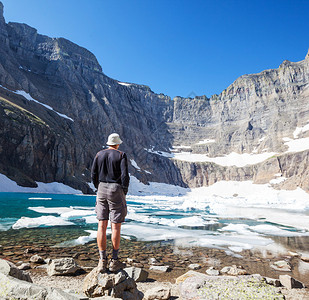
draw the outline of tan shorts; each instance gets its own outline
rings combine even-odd
[[[127,214],[127,208],[125,195],[121,185],[116,183],[108,183],[100,182],[98,188],[97,194],[95,211],[97,215],[97,220],[106,220],[110,219],[111,223],[123,223]]]

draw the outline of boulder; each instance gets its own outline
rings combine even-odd
[[[24,280],[20,280],[11,276],[0,273],[0,294],[1,299],[24,299],[47,300],[80,300],[85,299],[85,297],[81,297],[77,295],[67,293],[59,289],[54,288],[50,287],[43,287]]]
[[[149,270],[150,270],[160,273],[164,273],[168,271],[169,270],[169,266],[150,266]]]
[[[18,269],[22,270],[26,270],[31,269],[30,263],[22,263],[19,267],[18,265]]]
[[[265,281],[269,284],[277,287],[281,286],[280,280],[278,279],[271,278],[267,277],[264,277]]]
[[[242,275],[246,275],[249,273],[246,270],[241,267],[238,267],[235,265],[231,266],[227,266],[221,269],[221,274],[225,274],[235,276]]]
[[[80,268],[77,264],[73,258],[71,258],[67,257],[67,258],[54,259],[48,264],[47,268],[47,272],[49,276],[66,275],[74,275],[78,270],[79,272]]]
[[[192,270],[197,270],[201,268],[202,267],[198,264],[191,264],[187,267]]]
[[[179,284],[180,299],[200,299],[198,295],[198,289],[203,286],[208,279],[210,277],[205,274],[200,273],[195,271],[188,271],[188,272],[177,278],[175,282]]]
[[[143,299],[148,300],[166,300],[170,298],[171,294],[171,289],[168,287],[162,286],[158,286],[149,289],[145,292],[144,297]]]
[[[153,265],[158,264],[158,262],[156,258],[152,257],[153,258],[149,258],[149,264]]]
[[[143,296],[137,289],[135,281],[131,278],[128,275],[124,270],[121,270],[116,273],[109,273],[111,272],[101,273],[99,272],[98,268],[94,268],[85,278],[83,284],[83,290],[85,294],[89,297],[94,297],[111,296],[115,298],[138,300],[143,298]]]
[[[302,254],[300,258],[302,258],[300,259],[306,262],[309,262],[309,255]]]
[[[223,267],[220,271],[221,274],[225,274],[229,272],[230,271],[232,267],[228,266],[224,266],[226,267]]]
[[[219,271],[215,269],[213,268],[215,267],[210,267],[210,268],[206,270],[206,273],[211,276],[218,276],[219,275]]]
[[[124,270],[135,282],[139,282],[146,281],[148,277],[148,272],[145,270],[141,268],[133,267],[127,267],[129,268],[125,268]]]
[[[30,262],[34,263],[43,264],[45,263],[44,259],[40,256],[36,254],[34,255],[30,258]]]
[[[180,299],[193,299],[197,300],[214,299],[257,299],[261,300],[270,299],[284,299],[284,296],[279,293],[276,287],[267,284],[261,276],[209,276],[193,271],[189,271],[194,273],[184,274],[179,284]]]
[[[29,282],[32,282],[32,279],[31,279],[29,274],[24,273],[23,271],[19,269],[12,263],[6,260],[0,259],[0,273],[1,273],[6,276],[8,275],[21,280]]]
[[[299,281],[288,275],[280,275],[279,278],[281,284],[288,289],[297,288],[303,288],[305,287],[303,283]]]
[[[283,260],[275,262],[269,266],[275,270],[279,271],[283,271],[287,272],[291,271],[291,267],[289,263],[287,261]]]

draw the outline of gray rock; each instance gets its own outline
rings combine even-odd
[[[287,272],[291,271],[291,267],[289,263],[286,261],[283,260],[275,262],[269,266],[275,270],[279,271],[283,271]]]
[[[270,284],[277,287],[281,286],[280,280],[278,279],[276,279],[268,277],[264,277],[266,282],[269,284]]]
[[[218,276],[219,275],[219,271],[215,269],[213,268],[215,267],[211,267],[207,269],[206,272],[208,275],[213,276]]]
[[[301,282],[288,275],[279,275],[279,279],[281,284],[288,289],[297,288],[305,288],[304,284]]]
[[[193,273],[188,273],[195,271],[190,271],[177,279],[179,286],[180,299],[193,299],[197,300],[212,299],[252,299],[253,294],[255,299],[263,300],[268,299],[284,299],[284,296],[280,294],[276,288],[266,283],[262,277],[252,276],[209,276],[197,272]]]
[[[34,268],[36,269],[47,269],[48,267],[48,265],[46,264],[42,264],[44,265],[39,265]]]
[[[44,287],[25,281],[17,279],[8,275],[7,276],[1,273],[0,274],[0,291],[1,299],[24,299],[47,300],[79,300],[86,299],[77,295],[71,294],[66,293],[62,290],[50,287]]]
[[[129,268],[125,268],[124,270],[135,282],[139,282],[146,281],[148,277],[148,272],[145,270],[141,268],[133,267],[127,267]]]
[[[31,269],[30,263],[22,263],[19,267],[18,265],[18,269],[22,270],[26,270]]]
[[[137,289],[135,281],[131,278],[128,275],[125,271],[121,270],[116,273],[100,273],[98,269],[94,268],[85,278],[83,284],[83,290],[85,294],[89,297],[98,297],[105,296],[109,295],[115,298],[128,299],[137,300],[142,299],[142,295]]]
[[[201,268],[202,267],[198,264],[191,264],[187,267],[192,270],[197,270]]]
[[[132,264],[134,261],[135,263],[135,260],[131,258],[127,258],[127,263]]]
[[[149,289],[145,292],[144,297],[145,300],[166,300],[170,298],[171,294],[171,289],[168,287],[161,286],[157,286]]]
[[[43,264],[45,263],[44,259],[40,256],[36,254],[34,255],[30,258],[30,262],[34,263]]]
[[[309,255],[302,254],[300,258],[302,258],[300,259],[306,262],[309,262]]]
[[[221,269],[220,273],[223,274],[224,274],[235,276],[242,275],[246,275],[249,273],[246,270],[241,267],[238,267],[235,265],[231,266],[227,266]]]
[[[29,274],[24,273],[23,271],[19,269],[12,263],[8,261],[1,259],[0,260],[0,273],[11,276],[18,279],[29,282],[32,282],[32,280]]]
[[[170,268],[169,266],[150,266],[149,270],[155,271],[156,272],[163,273],[167,272]]]
[[[79,272],[80,268],[77,264],[73,258],[71,258],[67,257],[67,258],[54,259],[48,264],[47,268],[47,272],[49,276],[62,275],[74,275],[78,270]]]
[[[51,263],[52,259],[50,258],[48,258],[44,260],[45,262],[45,264],[47,264]]]
[[[223,267],[220,271],[221,274],[225,274],[229,272],[230,271],[232,267],[228,266],[224,266],[226,267]]]
[[[152,257],[153,258],[149,258],[149,264],[153,265],[158,264],[158,262],[156,258]]]

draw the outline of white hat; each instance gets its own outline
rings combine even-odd
[[[110,134],[108,138],[107,145],[111,146],[118,145],[122,143],[122,141],[119,136],[119,134],[115,133],[111,133],[113,134]]]

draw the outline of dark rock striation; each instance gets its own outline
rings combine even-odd
[[[61,182],[86,193],[93,192],[89,186],[91,164],[95,153],[101,149],[110,133],[117,132],[125,139],[122,148],[140,169],[132,163],[129,172],[143,182],[156,181],[194,187],[212,184],[220,180],[253,180],[258,183],[268,182],[278,173],[287,178],[279,187],[291,188],[302,187],[308,191],[307,151],[286,152],[288,148],[283,138],[307,138],[309,131],[301,131],[295,136],[295,129],[309,124],[309,56],[299,62],[284,61],[278,68],[240,77],[219,95],[188,98],[177,97],[173,99],[162,94],[154,94],[148,86],[120,82],[105,75],[95,56],[87,50],[63,38],[52,38],[39,34],[37,30],[25,24],[6,23],[3,16],[3,5],[0,3],[0,172],[23,186],[37,187],[37,182]],[[241,154],[272,152],[277,154],[265,161],[241,167],[219,165],[212,162],[192,162],[172,158],[171,149],[176,146],[176,151],[188,151],[195,154],[206,154],[210,157],[224,156],[233,152]]]

